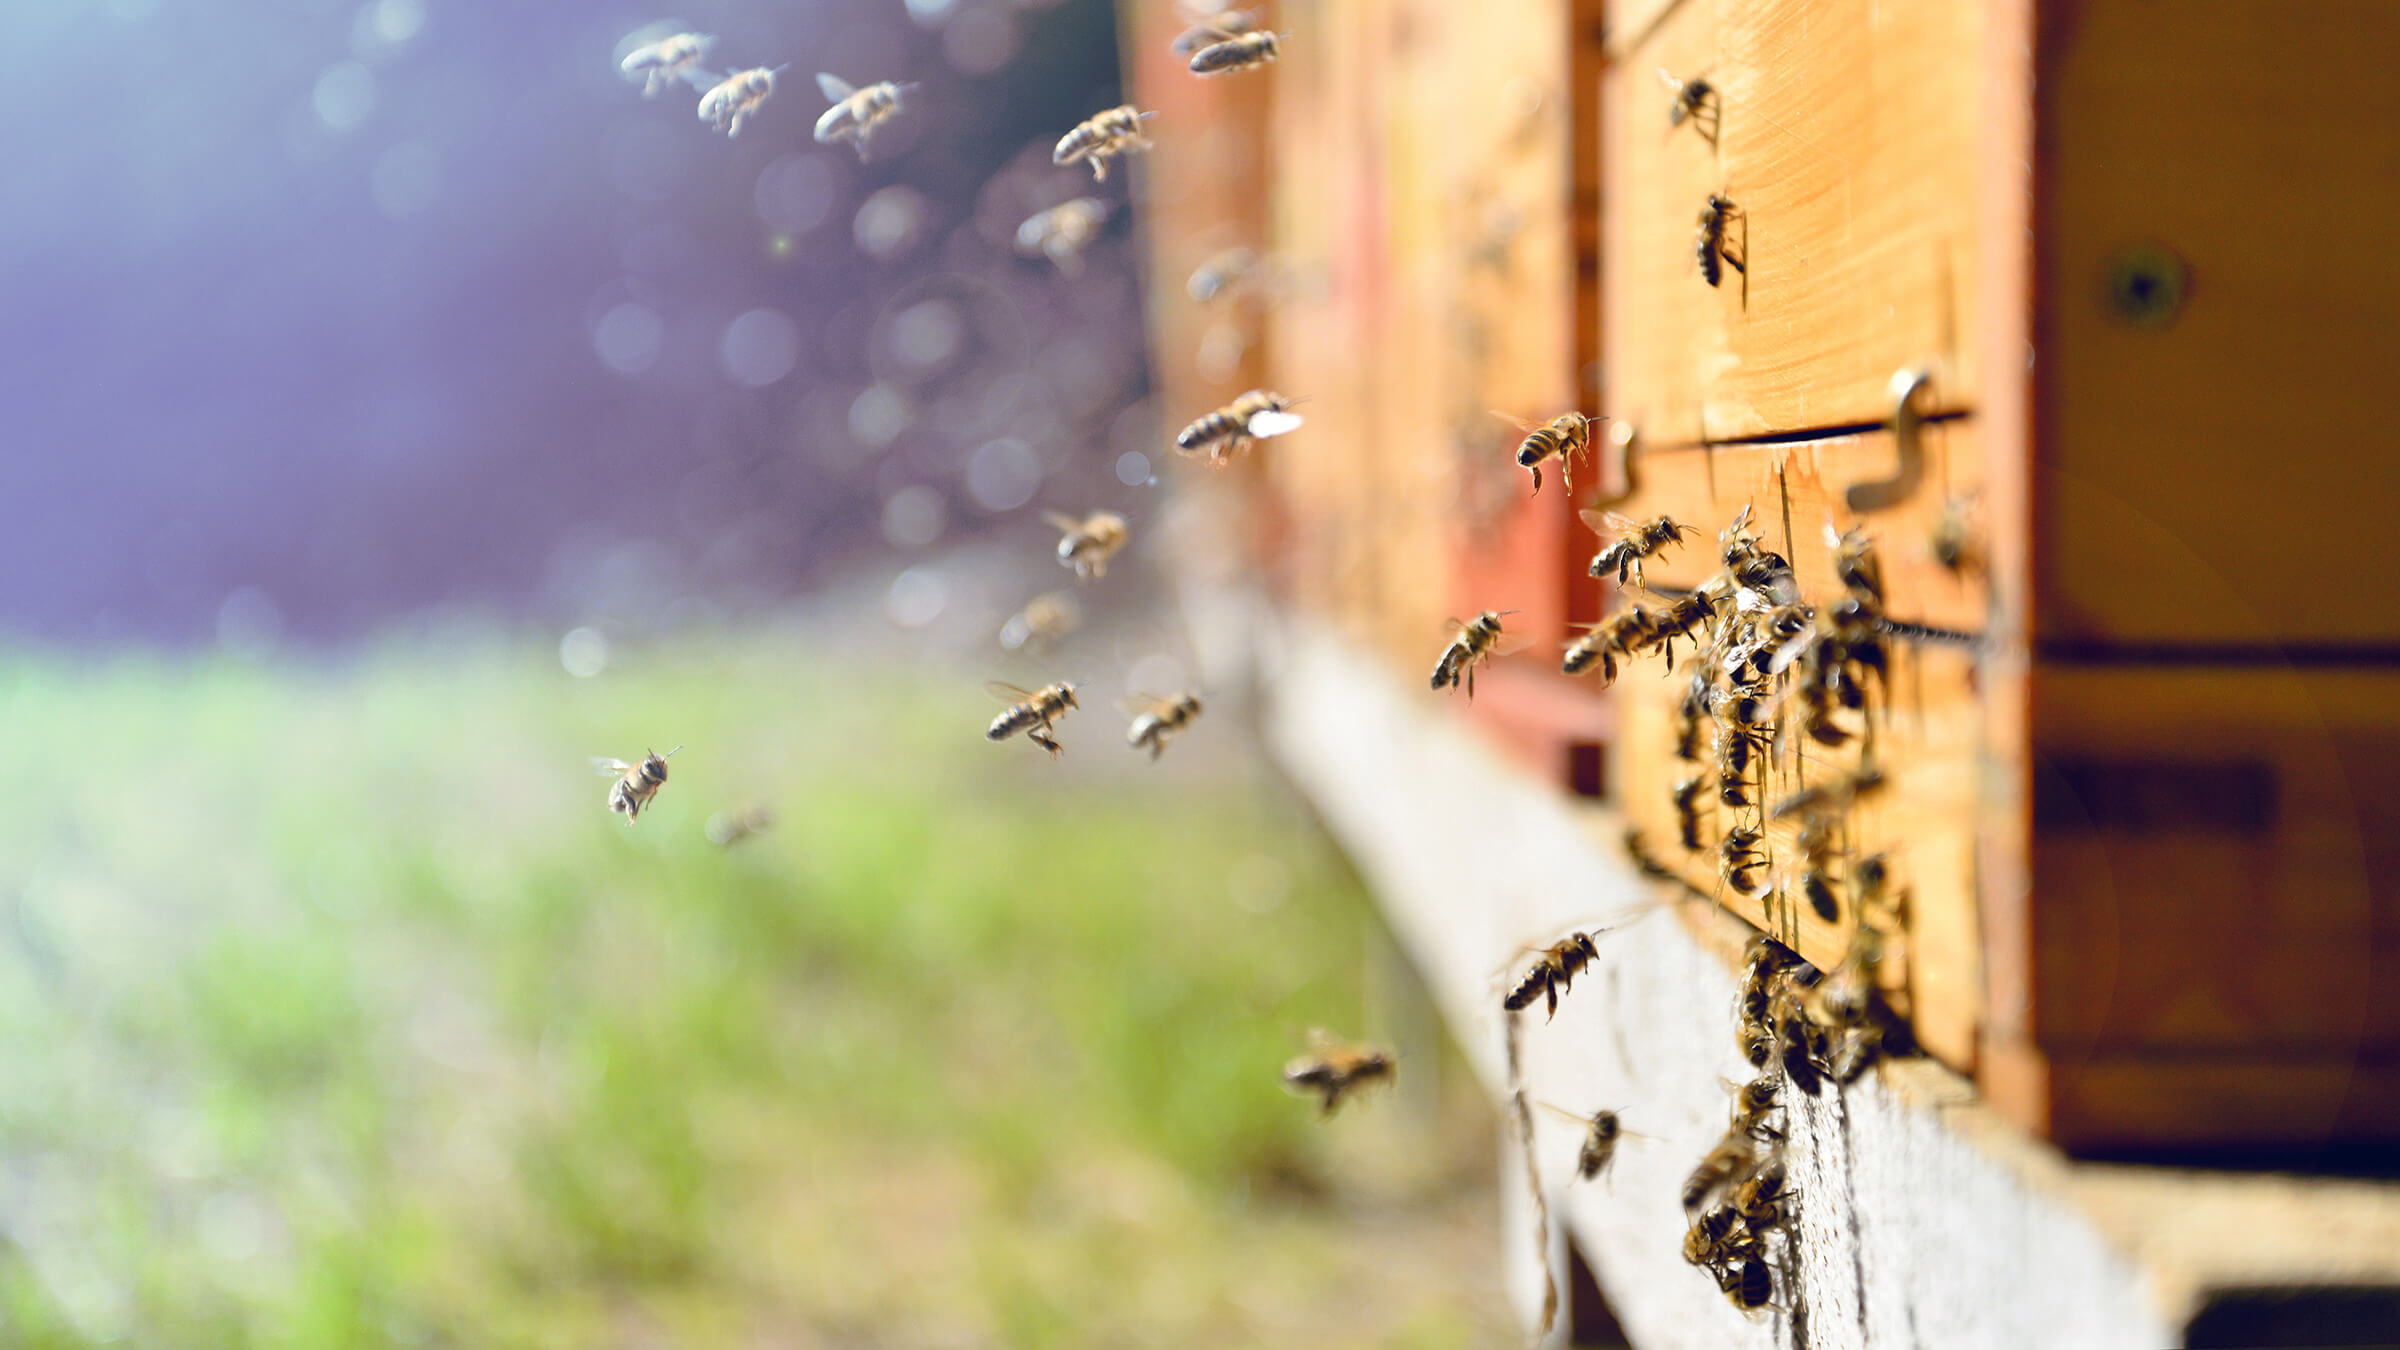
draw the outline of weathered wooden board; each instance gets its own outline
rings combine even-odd
[[[1947,0],[1688,0],[1609,67],[1602,101],[1608,169],[1603,280],[1608,412],[1636,423],[1646,443],[1662,446],[1872,423],[1889,418],[1888,380],[1901,367],[1931,368],[1936,408],[1970,408],[1979,375],[1974,301],[1978,291],[1976,116],[1981,98],[1980,5]],[[1733,241],[1747,249],[1747,277],[1728,268],[1721,288],[1704,285],[1695,261],[1697,213],[1710,193],[1724,193],[1744,212]],[[1662,68],[1684,78],[1702,74],[1721,91],[1721,131],[1713,148],[1691,121],[1671,131]]]
[[[2044,26],[2036,118],[2048,129],[2039,141],[2036,508],[2037,632],[2048,645],[2374,645],[2388,653],[2400,638],[2400,569],[2380,560],[2400,531],[2400,456],[2390,454],[2392,317],[2400,312],[2400,265],[2375,241],[2400,207],[2400,87],[2390,63],[2400,44],[2400,8],[2383,0],[2326,0],[2301,6],[2201,0],[2172,7],[2118,0],[2061,7]],[[2179,305],[2160,274],[2181,272]]]

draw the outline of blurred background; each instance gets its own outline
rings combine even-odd
[[[0,101],[0,143],[15,185],[0,231],[11,443],[0,470],[25,565],[0,596],[0,716],[29,772],[0,861],[0,1342],[37,1346],[1475,1344],[1503,1341],[1488,1118],[1344,862],[1257,753],[1236,687],[1155,767],[1118,746],[1117,695],[1202,682],[1149,544],[1171,529],[1125,186],[1048,162],[1064,129],[1119,100],[1116,17],[1098,0],[492,5],[456,0],[19,0],[9,30],[27,56]],[[683,85],[649,99],[617,69],[633,34],[714,33],[713,66],[792,66],[737,140],[710,131]],[[1312,1025],[1397,1039],[1404,1086],[1324,1127],[1275,1078]],[[1069,580],[1039,512],[1107,507],[1134,522],[1131,555],[1077,598],[1077,633],[1004,651],[1008,616]],[[1090,681],[1062,761],[981,740],[991,679]],[[817,71],[922,84],[865,160],[810,141]],[[1088,192],[1113,209],[1073,275],[1013,245],[1027,215]],[[679,745],[669,787],[629,830],[586,761]],[[705,825],[756,810],[771,826],[721,847]]]

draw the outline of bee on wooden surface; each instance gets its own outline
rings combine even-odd
[[[1668,545],[1679,543],[1683,535],[1700,533],[1694,528],[1680,525],[1666,515],[1642,522],[1613,512],[1584,511],[1580,519],[1603,538],[1616,537],[1595,556],[1587,569],[1592,577],[1605,578],[1613,573],[1621,586],[1630,578],[1635,585],[1642,584],[1642,564]]]
[[[1711,288],[1719,287],[1722,280],[1722,266],[1730,266],[1746,275],[1746,260],[1728,244],[1727,231],[1729,223],[1741,218],[1741,211],[1731,200],[1720,194],[1711,193],[1697,217],[1696,255],[1701,274]]]
[[[1073,631],[1080,622],[1080,612],[1072,597],[1060,592],[1050,592],[1036,596],[1004,624],[1000,633],[1000,643],[1009,650],[1045,651]]]
[[[1643,831],[1637,827],[1628,827],[1624,832],[1622,840],[1624,849],[1629,859],[1642,874],[1654,880],[1667,881],[1684,884],[1684,879],[1650,852]]]
[[[1751,1080],[1737,1089],[1729,1134],[1745,1136],[1764,1144],[1779,1142],[1783,1134],[1770,1123],[1772,1117],[1780,1108],[1780,1082],[1772,1076],[1761,1076]]]
[[[1143,121],[1157,115],[1155,111],[1143,112],[1128,104],[1099,113],[1077,125],[1058,142],[1054,150],[1053,164],[1064,165],[1080,161],[1089,163],[1096,181],[1105,181],[1108,159],[1136,150],[1147,150],[1152,144],[1143,133]]]
[[[1697,801],[1708,785],[1704,774],[1692,774],[1679,781],[1674,788],[1671,797],[1677,815],[1680,843],[1687,852],[1698,852],[1706,847],[1702,834],[1702,822]]]
[[[1591,933],[1575,932],[1556,944],[1540,949],[1536,962],[1504,1000],[1503,1007],[1510,1012],[1521,1011],[1539,998],[1547,998],[1548,1015],[1554,1018],[1560,996],[1569,989],[1573,981],[1598,955]]]
[[[1752,1233],[1762,1236],[1769,1230],[1780,1227],[1788,1217],[1786,1206],[1792,1197],[1787,1188],[1787,1174],[1782,1160],[1770,1158],[1752,1172],[1737,1188],[1732,1203]]]
[[[650,99],[679,79],[702,89],[715,78],[699,65],[716,40],[713,36],[687,32],[674,34],[637,47],[622,60],[621,69],[626,76],[644,79],[643,97]]]
[[[1681,1191],[1681,1202],[1687,1214],[1699,1212],[1714,1197],[1733,1184],[1754,1165],[1758,1150],[1754,1141],[1744,1134],[1729,1134],[1706,1155],[1688,1178]]]
[[[1056,551],[1061,565],[1071,568],[1081,581],[1104,577],[1108,563],[1125,545],[1128,539],[1127,525],[1122,517],[1112,512],[1096,511],[1080,520],[1055,511],[1044,511],[1043,519],[1062,532]]]
[[[1473,696],[1475,669],[1491,658],[1521,649],[1531,639],[1503,632],[1501,619],[1512,611],[1485,611],[1469,622],[1447,620],[1453,635],[1438,660],[1431,677],[1430,687],[1437,691],[1462,685],[1471,701]]]
[[[1019,225],[1014,242],[1019,253],[1028,256],[1047,256],[1060,272],[1071,277],[1081,274],[1081,252],[1099,235],[1111,208],[1099,199],[1086,197],[1073,199],[1030,216]]]
[[[651,803],[669,777],[665,760],[682,748],[678,746],[663,755],[646,751],[645,758],[636,765],[618,759],[597,757],[592,761],[598,773],[617,779],[607,796],[611,812],[625,814],[629,827]]]
[[[1879,607],[1884,599],[1883,578],[1874,546],[1862,525],[1845,532],[1837,532],[1829,523],[1825,528],[1826,541],[1833,554],[1832,561],[1837,579],[1851,592]]]
[[[1955,574],[1982,570],[1982,557],[1973,532],[1974,496],[1969,494],[1947,499],[1942,513],[1932,529],[1929,540],[1929,551],[1938,564]]]
[[[1687,120],[1692,121],[1697,132],[1713,147],[1717,144],[1721,120],[1721,96],[1713,85],[1702,76],[1681,80],[1663,67],[1658,72],[1661,79],[1673,93],[1668,113],[1670,129],[1678,128]]]
[[[833,103],[815,122],[814,140],[822,145],[848,140],[863,163],[868,158],[869,140],[875,129],[902,111],[905,95],[919,86],[886,81],[858,89],[830,73],[820,73],[815,77],[822,94]]]
[[[1774,606],[1794,604],[1801,597],[1789,562],[1780,555],[1761,547],[1748,530],[1751,508],[1747,503],[1719,536],[1723,564],[1738,588],[1753,592]]]
[[[1759,1254],[1762,1250],[1757,1238],[1746,1226],[1738,1209],[1730,1203],[1719,1203],[1704,1210],[1688,1230],[1683,1250],[1684,1259],[1692,1265],[1713,1268]]]
[[[1159,757],[1170,740],[1187,729],[1202,711],[1201,701],[1194,693],[1185,692],[1169,697],[1138,693],[1120,702],[1120,708],[1135,715],[1128,731],[1128,743],[1138,749],[1147,749],[1153,762]]]
[[[1766,1069],[1773,1060],[1778,1046],[1778,1039],[1771,1023],[1745,1023],[1737,1027],[1737,1047],[1744,1060],[1756,1069]]]
[[[1715,616],[1720,602],[1704,587],[1672,601],[1657,614],[1650,632],[1645,637],[1644,646],[1655,644],[1662,647],[1669,664],[1673,664],[1673,641],[1679,637],[1688,638]]]
[[[1868,765],[1852,773],[1826,781],[1788,795],[1774,805],[1770,814],[1775,820],[1798,816],[1815,817],[1837,816],[1850,810],[1859,799],[1879,792],[1885,784],[1885,776],[1879,767]]]
[[[1822,1031],[1809,1017],[1799,998],[1788,993],[1778,1001],[1775,1024],[1779,1055],[1787,1078],[1802,1091],[1811,1096],[1819,1095],[1823,1083],[1818,1067],[1826,1058],[1826,1040]]]
[[[703,94],[697,106],[697,117],[731,137],[738,135],[745,121],[752,117],[774,92],[777,77],[788,65],[771,68],[754,68],[730,73]]]
[[[1701,760],[1702,721],[1708,714],[1712,682],[1705,661],[1695,661],[1690,681],[1676,708],[1673,725],[1675,736],[1674,755],[1680,760],[1696,763]]]
[[[1230,74],[1255,69],[1278,58],[1281,36],[1270,31],[1253,30],[1201,48],[1190,58],[1189,69],[1195,74],[1206,76]]]
[[[1838,922],[1840,910],[1831,870],[1834,854],[1833,824],[1823,816],[1811,815],[1804,823],[1794,842],[1803,862],[1798,887],[1817,917],[1828,924]]]
[[[1054,735],[1054,725],[1067,710],[1079,707],[1074,683],[1062,681],[1031,691],[1003,682],[986,683],[987,692],[1011,705],[993,720],[987,730],[987,739],[997,743],[1021,732],[1055,758],[1063,750]]]
[[[1756,874],[1766,866],[1766,855],[1761,851],[1762,835],[1758,830],[1742,827],[1737,827],[1727,831],[1720,845],[1720,875],[1737,893],[1747,896],[1758,894],[1760,883]]]
[[[1714,1274],[1721,1290],[1736,1307],[1746,1312],[1753,1312],[1766,1306],[1773,1298],[1773,1281],[1770,1267],[1758,1255],[1745,1255],[1736,1263],[1730,1263],[1716,1270]]]
[[[1566,489],[1572,494],[1572,475],[1575,458],[1588,450],[1591,430],[1595,419],[1571,410],[1539,425],[1526,422],[1504,413],[1494,413],[1526,433],[1516,453],[1516,462],[1531,473],[1534,494],[1538,495],[1542,481],[1542,463],[1557,460]]]
[[[1265,17],[1262,9],[1243,10],[1225,9],[1208,12],[1189,5],[1178,5],[1179,10],[1191,25],[1173,41],[1172,49],[1177,56],[1189,57],[1202,48],[1231,40],[1253,29]]]
[[[1206,304],[1240,283],[1258,267],[1260,259],[1251,248],[1236,246],[1212,256],[1193,272],[1186,283],[1187,294],[1194,302]]]
[[[1302,425],[1302,419],[1290,411],[1296,401],[1271,391],[1250,389],[1230,403],[1199,418],[1182,429],[1176,437],[1176,446],[1183,454],[1208,454],[1211,464],[1222,465],[1257,441],[1288,433]]]
[[[1282,1075],[1287,1090],[1300,1094],[1316,1094],[1320,1099],[1320,1118],[1332,1116],[1348,1095],[1359,1088],[1392,1080],[1396,1075],[1396,1062],[1390,1051],[1379,1047],[1343,1042],[1321,1031],[1311,1031],[1312,1050],[1287,1062]]]
[[[705,826],[706,837],[719,848],[727,848],[767,831],[771,827],[773,818],[771,811],[761,805],[738,811],[722,811],[712,814]]]

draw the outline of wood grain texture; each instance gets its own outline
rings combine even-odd
[[[1661,555],[1649,578],[1659,586],[1693,587],[1720,569],[1714,535],[1747,504],[1763,544],[1791,559],[1806,598],[1819,603],[1840,595],[1822,530],[1862,522],[1878,542],[1890,615],[1969,632],[1979,628],[1984,604],[1979,586],[1934,564],[1924,544],[1940,508],[1940,483],[1974,482],[1982,461],[1971,421],[1928,428],[1928,489],[1891,511],[1859,520],[1837,504],[1847,483],[1886,475],[1896,453],[1887,432],[1786,445],[1652,454],[1641,460],[1643,491],[1621,509],[1640,518],[1665,513],[1703,530],[1703,537]],[[1874,758],[1890,780],[1884,793],[1859,804],[1854,852],[1894,851],[1897,877],[1913,889],[1911,932],[1886,965],[1896,984],[1906,991],[1918,1037],[1948,1064],[1972,1069],[1981,1008],[1981,934],[1974,887],[1973,833],[1982,729],[1973,687],[1974,651],[1961,645],[1898,643]],[[1686,857],[1688,878],[1744,919],[1775,932],[1797,924],[1797,947],[1827,970],[1844,958],[1852,915],[1826,925],[1801,906],[1768,907],[1729,892],[1718,882],[1713,851],[1682,856],[1670,793],[1684,774],[1714,769],[1674,758],[1673,711],[1686,683],[1651,657],[1621,676],[1613,689],[1620,733],[1612,748],[1613,796],[1664,858]],[[1811,748],[1797,770],[1788,751],[1780,757],[1769,799],[1856,769],[1859,752]],[[1774,877],[1792,882],[1794,825],[1782,823],[1767,830]],[[1730,822],[1755,825],[1749,814],[1719,810],[1706,817],[1703,839],[1712,848]]]
[[[1935,406],[1968,409],[1979,377],[1976,126],[1981,5],[1945,0],[1685,0],[1642,45],[1610,65],[1603,97],[1609,176],[1603,282],[1608,412],[1633,420],[1649,443],[1663,446],[1878,422],[1891,415],[1885,385],[1902,366],[1933,368]],[[1695,266],[1696,215],[1708,194],[1721,191],[1743,210],[1748,278],[1729,270],[1720,289],[1705,286]],[[1671,131],[1661,67],[1682,78],[1703,74],[1721,90],[1722,132],[1714,149],[1689,124]]]
[[[2400,40],[2400,7],[2377,0],[2332,0],[2293,7],[2201,0],[2164,11],[2140,0],[2099,0],[2064,8],[2045,34],[2041,66],[2040,429],[2037,463],[2038,633],[2045,642],[2390,644],[2400,637],[2400,570],[2382,560],[2400,526],[2400,458],[2390,453],[2392,319],[2400,310],[2400,263],[2374,240],[2400,207],[2400,86],[2389,69]],[[2189,269],[2187,299],[2160,327],[2130,324],[2111,300],[2111,281],[2130,246],[2160,246]]]

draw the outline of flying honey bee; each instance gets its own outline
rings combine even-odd
[[[1032,215],[1019,225],[1015,238],[1016,249],[1025,256],[1047,256],[1063,275],[1080,275],[1082,251],[1097,237],[1109,214],[1109,205],[1094,197],[1077,198]]]
[[[1202,703],[1196,694],[1185,692],[1171,697],[1137,694],[1120,702],[1120,708],[1135,715],[1127,736],[1128,743],[1138,749],[1147,749],[1153,762],[1160,757],[1169,740],[1186,730],[1202,711]]]
[[[1032,692],[1007,683],[994,681],[986,684],[987,691],[1012,705],[993,719],[987,731],[987,740],[1002,741],[1020,732],[1045,749],[1055,758],[1063,749],[1053,735],[1054,722],[1062,718],[1066,710],[1078,707],[1074,683],[1061,681]]]
[[[1670,130],[1678,128],[1687,120],[1692,121],[1698,133],[1713,147],[1717,144],[1721,121],[1721,95],[1707,79],[1699,76],[1681,80],[1663,67],[1657,73],[1673,94],[1668,113]]]
[[[1579,517],[1598,535],[1611,540],[1593,559],[1588,569],[1591,576],[1602,579],[1613,573],[1621,586],[1630,578],[1634,585],[1642,584],[1642,564],[1668,546],[1679,543],[1684,534],[1699,534],[1698,529],[1678,524],[1665,515],[1643,522],[1614,512],[1583,511]]]
[[[1199,418],[1182,429],[1176,437],[1176,446],[1183,454],[1207,454],[1212,465],[1222,465],[1256,441],[1288,433],[1302,425],[1302,419],[1290,410],[1296,401],[1268,390],[1248,390],[1227,405]]]
[[[1209,13],[1189,4],[1177,6],[1190,26],[1173,41],[1172,49],[1176,55],[1188,57],[1202,48],[1231,40],[1252,29],[1264,16],[1264,10],[1219,9]]]
[[[1109,562],[1128,542],[1127,524],[1121,516],[1107,511],[1096,511],[1081,520],[1058,512],[1045,511],[1042,518],[1062,532],[1056,554],[1061,565],[1071,568],[1080,580],[1103,578]]]
[[[1541,424],[1531,424],[1504,413],[1494,412],[1526,434],[1516,453],[1516,462],[1531,473],[1534,494],[1538,495],[1542,481],[1541,465],[1550,460],[1558,461],[1563,481],[1571,494],[1574,459],[1588,449],[1592,427],[1596,419],[1575,411],[1569,411]]]
[[[772,824],[772,813],[765,807],[754,806],[740,811],[721,811],[712,815],[706,823],[705,832],[710,842],[721,848],[728,848],[744,840],[765,832]]]
[[[1960,575],[1981,569],[1982,559],[1973,531],[1974,496],[1970,494],[1949,498],[1930,535],[1929,551],[1936,562],[1949,571]]]
[[[1711,193],[1697,217],[1696,255],[1701,274],[1711,288],[1719,287],[1722,280],[1722,266],[1730,266],[1746,275],[1746,258],[1728,246],[1727,229],[1729,222],[1741,218],[1741,210],[1723,195]]]
[[[1590,932],[1576,932],[1559,942],[1538,950],[1538,958],[1517,986],[1504,998],[1503,1007],[1512,1013],[1528,1007],[1538,998],[1546,997],[1549,1016],[1554,1018],[1560,996],[1598,954]]]
[[[1437,691],[1463,684],[1469,699],[1473,698],[1475,669],[1492,658],[1519,650],[1531,640],[1520,635],[1503,633],[1502,617],[1517,611],[1486,611],[1470,622],[1446,621],[1454,634],[1437,661],[1429,686]]]
[[[820,73],[815,77],[822,94],[833,103],[814,124],[814,140],[824,145],[848,139],[863,163],[868,157],[868,141],[874,130],[902,110],[905,95],[919,86],[886,81],[858,89],[832,74]]]
[[[1106,180],[1108,159],[1131,151],[1148,149],[1152,144],[1143,133],[1142,121],[1157,115],[1155,111],[1145,112],[1129,103],[1097,114],[1074,127],[1055,146],[1053,163],[1062,166],[1080,161],[1089,163],[1096,181]]]
[[[638,765],[612,758],[594,758],[593,763],[598,773],[618,779],[607,796],[610,809],[627,817],[626,824],[631,825],[650,804],[669,777],[665,760],[681,749],[678,745],[663,756],[649,751]]]
[[[1577,1176],[1579,1180],[1592,1181],[1603,1175],[1613,1161],[1620,1140],[1627,1137],[1646,1138],[1623,1128],[1617,1112],[1603,1109],[1586,1116],[1542,1101],[1544,1108],[1563,1118],[1574,1121],[1585,1128],[1586,1133],[1578,1154]]]
[[[713,36],[687,32],[675,34],[637,47],[624,58],[620,68],[626,76],[644,79],[643,97],[650,99],[679,79],[703,89],[714,77],[699,65],[716,40]]]
[[[1757,1152],[1756,1144],[1745,1134],[1729,1134],[1704,1158],[1687,1180],[1681,1192],[1681,1202],[1687,1214],[1698,1212],[1714,1197],[1731,1185],[1753,1165]]]
[[[1213,255],[1192,273],[1186,284],[1186,292],[1194,302],[1205,304],[1239,284],[1257,268],[1260,260],[1254,250],[1237,245]]]
[[[770,69],[761,67],[732,72],[706,91],[699,100],[697,112],[700,119],[731,137],[738,135],[745,121],[752,117],[774,92],[777,77],[789,64]]]
[[[1192,55],[1189,67],[1193,73],[1205,76],[1230,74],[1253,69],[1278,59],[1281,36],[1270,31],[1254,30],[1202,47]]]
[[[1703,588],[1679,597],[1655,615],[1650,631],[1645,637],[1642,646],[1658,645],[1662,647],[1669,665],[1673,665],[1673,641],[1680,637],[1687,638],[1714,617],[1720,602],[1708,589]]]
[[[1837,579],[1855,595],[1872,604],[1880,605],[1884,596],[1881,568],[1872,543],[1863,526],[1839,533],[1829,523],[1825,528],[1826,542],[1833,551],[1833,565]]]
[[[1005,623],[1000,631],[1000,643],[1008,649],[1046,650],[1075,629],[1080,620],[1080,613],[1072,597],[1060,592],[1049,592],[1035,597]]]
[[[1588,630],[1566,644],[1562,670],[1569,675],[1582,675],[1596,668],[1600,671],[1603,688],[1613,683],[1618,673],[1618,658],[1629,659],[1650,640],[1656,620],[1655,612],[1630,604],[1626,609],[1594,624],[1581,626]]]
[[[1313,1093],[1321,1097],[1320,1117],[1331,1117],[1348,1094],[1361,1087],[1392,1080],[1396,1075],[1396,1062],[1390,1051],[1379,1047],[1342,1042],[1321,1031],[1311,1031],[1312,1050],[1287,1062],[1282,1072],[1286,1089],[1300,1094]]]

